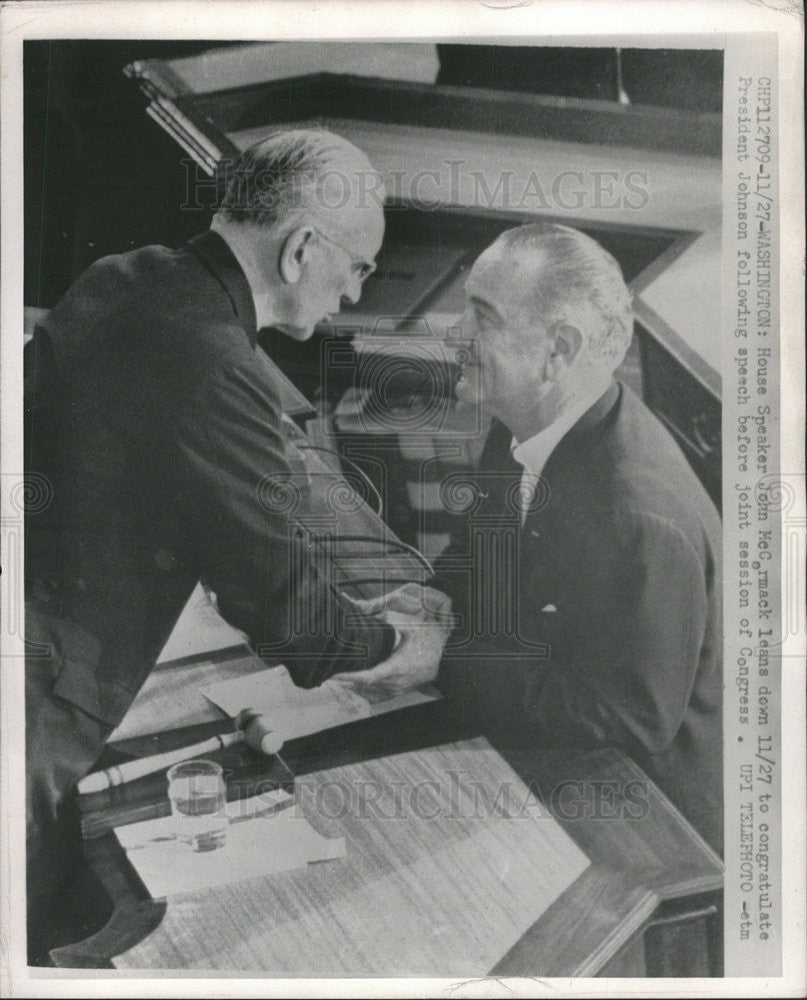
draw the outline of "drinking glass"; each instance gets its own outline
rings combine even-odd
[[[228,819],[225,809],[226,803],[226,788],[221,766],[215,762],[204,760],[189,760],[175,765],[168,770],[168,791],[177,838],[190,846],[194,852],[212,851],[221,847],[226,843]]]

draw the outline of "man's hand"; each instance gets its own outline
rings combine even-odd
[[[424,619],[394,611],[386,610],[384,614],[385,619],[398,630],[402,641],[387,660],[368,670],[333,675],[332,679],[373,702],[388,699],[404,693],[411,688],[431,681],[436,678],[443,648],[451,630],[450,623]]]
[[[387,622],[389,612],[411,616],[430,622],[436,622],[451,628],[451,599],[442,592],[429,587],[414,583],[408,583],[377,598],[365,600],[350,599],[362,613],[378,616]]]

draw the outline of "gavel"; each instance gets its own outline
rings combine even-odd
[[[166,768],[172,765],[243,741],[253,749],[265,755],[276,753],[282,748],[284,741],[281,735],[272,729],[267,718],[250,709],[245,709],[238,714],[236,722],[238,728],[230,733],[224,733],[193,745],[125,763],[86,775],[77,784],[77,794],[86,794],[103,791]]]

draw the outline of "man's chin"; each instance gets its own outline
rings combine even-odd
[[[276,329],[289,338],[299,342],[306,341],[311,338],[314,332],[314,326],[301,327],[286,324],[282,325],[277,325]]]

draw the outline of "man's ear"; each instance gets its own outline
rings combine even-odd
[[[279,272],[284,283],[291,284],[297,283],[302,275],[303,268],[311,251],[313,231],[310,227],[299,227],[288,234],[282,245],[278,263]]]
[[[551,348],[547,360],[547,377],[555,378],[573,365],[583,348],[584,342],[583,335],[578,328],[568,323],[561,322],[554,325],[549,332],[551,340]]]

